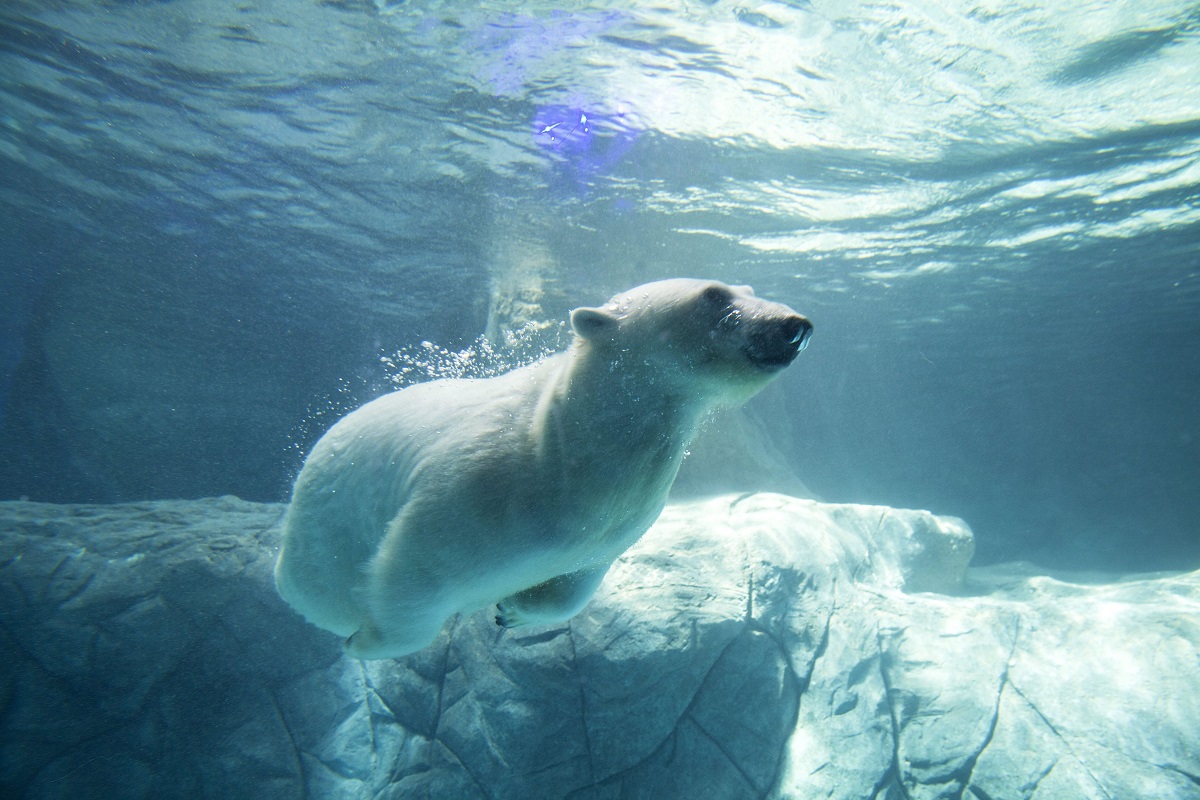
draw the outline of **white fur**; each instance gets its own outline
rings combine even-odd
[[[703,281],[672,280],[639,286],[597,309],[577,309],[571,316],[577,339],[567,352],[493,379],[433,381],[380,397],[342,419],[314,446],[295,484],[275,575],[279,593],[312,623],[347,638],[347,652],[362,658],[391,658],[421,649],[435,637],[448,615],[499,603],[498,623],[510,626],[568,619],[587,602],[612,562],[642,535],[659,515],[688,441],[702,418],[717,406],[740,403],[774,379],[782,365],[765,368],[746,356],[751,338],[786,317],[799,318],[789,307],[756,299],[750,289]]]

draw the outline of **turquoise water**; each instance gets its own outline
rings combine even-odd
[[[977,534],[980,559],[1128,569],[1179,569],[1200,566],[1200,86],[1200,11],[1188,2],[988,4],[783,2],[584,5],[326,2],[8,2],[0,11],[0,228],[5,244],[0,301],[0,495],[63,502],[234,494],[254,500],[282,500],[297,464],[296,429],[348,384],[356,401],[387,384],[379,355],[424,341],[459,348],[486,330],[491,289],[506,280],[544,283],[548,317],[649,280],[688,274],[748,284],[814,319],[814,343],[762,408],[800,475],[821,498],[925,508],[965,517]]]

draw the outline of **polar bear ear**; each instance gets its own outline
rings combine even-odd
[[[620,320],[617,316],[600,308],[592,308],[585,307],[574,309],[570,315],[571,325],[576,334],[585,339],[604,339],[611,338],[615,333]]]

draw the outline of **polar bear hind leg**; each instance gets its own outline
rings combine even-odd
[[[580,611],[593,595],[611,565],[606,564],[601,567],[564,574],[503,599],[497,605],[496,624],[506,628],[513,628],[525,625],[557,622],[568,619]]]
[[[346,640],[344,647],[346,653],[354,658],[371,659],[396,658],[416,652],[431,644],[442,628],[445,618],[441,616],[431,617],[427,615],[423,617],[410,618],[405,626],[391,625],[386,632],[380,630],[370,618],[364,619],[361,627]]]
[[[366,588],[370,598],[358,629],[346,640],[345,649],[349,655],[364,659],[394,658],[418,651],[429,645],[437,636],[446,620],[456,610],[438,601],[439,592],[433,587],[423,585],[415,571],[395,572],[389,573],[387,582],[370,579]]]
[[[391,522],[374,557],[362,569],[363,579],[356,591],[363,611],[355,631],[344,644],[348,655],[364,659],[395,658],[423,649],[436,638],[447,618],[459,609],[456,603],[459,593],[456,581],[428,568],[418,543],[432,537],[424,536],[419,526],[419,510],[410,505],[405,507]]]

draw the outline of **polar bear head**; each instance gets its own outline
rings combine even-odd
[[[715,281],[676,279],[648,283],[618,295],[600,308],[578,308],[571,313],[571,324],[582,346],[608,362],[610,369],[643,385],[654,385],[708,405],[737,405],[762,389],[807,347],[813,328],[807,319],[785,305],[757,298],[749,286],[731,286]]]

